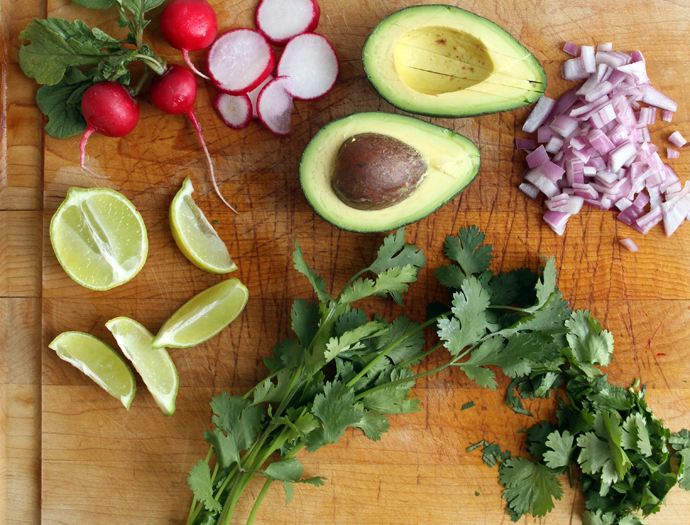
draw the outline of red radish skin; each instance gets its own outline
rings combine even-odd
[[[194,110],[194,104],[197,93],[197,84],[193,73],[188,69],[178,65],[170,65],[164,74],[155,78],[151,83],[150,94],[152,103],[163,112],[170,114],[185,114],[191,121],[197,133],[206,157],[214,189],[219,197],[232,211],[237,212],[222,195],[216,183],[214,168],[211,157],[202,134],[201,128]]]
[[[337,56],[333,48],[326,38],[314,33],[305,33],[290,40],[284,50],[277,68],[277,77],[291,77],[291,82],[287,87],[288,91],[295,99],[304,100],[312,100],[322,97],[332,89],[337,79],[339,72],[339,64]]]
[[[216,40],[209,50],[207,61],[210,78],[220,90],[232,95],[239,95],[249,93],[262,83],[271,73],[275,65],[275,54],[267,40],[260,32],[250,29],[235,29],[225,33]]]
[[[130,133],[138,123],[139,117],[139,107],[136,101],[122,84],[112,82],[100,82],[88,88],[84,94],[81,105],[81,109],[87,124],[86,129],[80,143],[80,167],[93,176],[101,178],[90,169],[85,166],[85,147],[92,134],[96,132],[108,137],[122,137]]]
[[[269,75],[259,86],[252,91],[247,94],[252,105],[252,118],[257,119],[259,118],[257,110],[257,105],[258,97],[260,93],[264,86],[274,79],[273,75]]]
[[[214,100],[214,107],[225,124],[232,129],[239,130],[247,127],[253,119],[252,112],[252,103],[248,95],[230,95],[226,93],[219,93]]]
[[[291,116],[293,108],[293,99],[287,89],[291,83],[291,79],[283,77],[278,77],[266,84],[259,95],[257,102],[257,112],[262,123],[273,133],[280,136],[289,135],[291,128]]]
[[[212,6],[205,0],[171,0],[162,12],[160,21],[161,31],[166,41],[175,48],[181,50],[186,63],[193,72],[205,79],[210,78],[202,73],[192,64],[188,52],[205,49],[214,42],[217,32],[217,18]]]
[[[283,46],[292,38],[301,34],[315,31],[318,26],[321,10],[316,0],[261,0],[255,12],[255,22],[257,27],[266,37],[271,44],[278,46]]]

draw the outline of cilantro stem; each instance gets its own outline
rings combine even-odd
[[[366,273],[370,271],[370,267],[367,267],[354,275],[343,288],[337,297],[335,301],[337,304],[341,298],[343,294],[355,281],[357,279]]]
[[[419,379],[442,371],[451,366],[450,362],[429,371],[414,375],[410,377],[404,378],[377,386],[370,389],[359,394],[355,397],[355,402],[374,392],[380,390],[411,382],[415,382]]]
[[[416,361],[420,361],[432,353],[441,348],[445,346],[443,342],[438,344],[426,352],[422,353],[397,366],[400,368],[404,368],[410,365]]]
[[[498,305],[491,305],[487,308],[491,309],[508,310],[526,314],[531,314],[535,312],[533,312],[527,309],[515,307]]]
[[[259,494],[256,499],[249,516],[247,520],[247,525],[252,525],[260,507],[273,481],[273,478],[267,478]]]
[[[370,362],[352,379],[347,383],[347,387],[350,388],[383,359],[387,356],[387,354],[412,335],[424,329],[437,321],[442,316],[440,315],[429,320],[410,331],[404,334],[383,350]]]

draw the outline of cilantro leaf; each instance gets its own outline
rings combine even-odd
[[[400,267],[394,267],[386,270],[377,276],[375,281],[368,279],[358,279],[342,292],[340,299],[340,304],[347,304],[375,295],[384,296],[388,293],[398,304],[402,304],[402,294],[408,291],[408,283],[414,283],[417,279],[417,268],[410,265]]]
[[[212,422],[232,439],[238,452],[249,448],[261,428],[264,417],[264,412],[261,406],[250,406],[250,401],[238,396],[230,396],[226,391],[219,395],[214,397],[211,402],[211,407],[214,414]]]
[[[690,491],[690,448],[687,448],[680,451],[679,454],[681,458],[681,463],[678,472],[678,479],[680,488],[686,490]]]
[[[508,306],[516,303],[524,307],[534,305],[536,300],[535,288],[539,276],[527,267],[507,272],[502,272],[496,275],[492,276],[487,285],[487,288],[491,296],[491,305]]]
[[[410,389],[414,386],[414,379],[409,382],[406,382],[372,392],[365,395],[361,398],[362,403],[367,409],[376,411],[385,414],[399,414],[413,412],[419,410],[418,401],[416,398],[409,398]],[[414,374],[409,368],[395,368],[380,375],[375,384],[379,386],[413,376]]]
[[[293,253],[294,268],[308,279],[320,301],[324,303],[331,301],[331,297],[326,292],[326,287],[324,279],[319,276],[315,271],[310,268],[304,260],[302,251],[295,239],[295,250]]]
[[[541,308],[549,299],[556,290],[557,273],[555,265],[555,257],[549,257],[545,262],[541,278],[537,280],[536,287],[536,291],[537,303],[532,307],[532,311],[535,311]]]
[[[475,225],[468,228],[462,228],[457,236],[447,236],[445,244],[445,252],[448,258],[458,263],[465,275],[467,277],[473,274],[478,274],[482,273],[488,269],[491,263],[492,257],[492,245],[479,246],[483,243],[485,236]]]
[[[101,31],[98,38],[85,23],[79,20],[71,22],[58,18],[34,19],[19,35],[19,39],[31,41],[29,45],[21,45],[18,56],[21,69],[28,77],[33,78],[40,84],[55,85],[63,78],[68,67],[98,64],[108,53],[108,49],[120,49],[119,43]]]
[[[552,432],[547,438],[546,445],[549,449],[544,455],[544,459],[545,463],[550,469],[555,470],[561,469],[569,465],[571,456],[574,450],[574,437],[566,430],[561,433],[557,431]]]
[[[398,340],[404,339],[398,343],[387,353],[387,357],[396,365],[406,362],[418,355],[423,349],[425,342],[424,332],[421,330],[414,331],[420,326],[419,323],[410,321],[406,316],[400,316],[393,320],[389,325],[389,331],[377,341],[377,349],[382,350],[393,344]]]
[[[253,399],[252,404],[255,405],[266,402],[280,402],[288,394],[290,385],[293,375],[293,371],[286,369],[281,369],[277,375],[277,383],[273,383],[271,377],[267,378],[257,385],[253,393]]]
[[[684,429],[679,432],[672,434],[669,439],[669,443],[677,450],[690,449],[690,432],[686,429]]]
[[[546,444],[546,442],[555,429],[548,421],[542,421],[534,425],[527,431],[527,441],[529,453],[536,458],[543,457],[549,449]]]
[[[379,441],[384,433],[388,431],[390,427],[388,419],[386,416],[378,412],[371,410],[364,410],[360,421],[353,426],[362,430],[368,439],[375,441]]]
[[[562,296],[560,292],[554,292],[542,307],[532,313],[522,318],[511,327],[501,330],[499,333],[505,337],[509,337],[517,332],[530,330],[533,331],[539,331],[552,335],[566,332],[567,330],[565,323],[570,317],[571,312],[566,301],[562,300]]]
[[[309,303],[300,299],[296,299],[293,303],[291,311],[291,317],[292,323],[291,328],[296,335],[302,347],[308,347],[315,335],[318,329],[318,324],[320,318],[318,304],[313,302]]]
[[[377,321],[373,321],[361,326],[346,332],[340,337],[332,337],[326,345],[326,351],[324,355],[327,361],[331,361],[341,353],[346,351],[364,348],[362,340],[381,336],[387,331],[387,326],[383,323]]]
[[[60,81],[54,85],[44,85],[39,88],[36,98],[39,107],[49,120],[45,128],[46,134],[58,138],[68,138],[83,133],[87,126],[86,122],[81,112],[81,102],[84,92],[94,84],[97,70],[93,69],[84,73],[73,67],[69,67]]]
[[[114,0],[72,0],[75,4],[80,5],[89,9],[101,9],[103,10],[108,9],[114,4]]]
[[[227,468],[234,462],[240,462],[240,456],[235,441],[232,436],[224,433],[220,428],[217,428],[212,432],[208,430],[204,432],[205,441],[213,446],[216,459],[221,468]]]
[[[473,351],[470,357],[466,362],[457,364],[457,365],[470,379],[474,381],[483,388],[496,389],[497,385],[493,371],[487,368],[481,366],[491,364],[495,356],[503,346],[503,339],[499,337],[492,337],[483,342],[478,348]]]
[[[613,525],[616,520],[616,515],[613,513],[605,513],[601,510],[597,510],[595,513],[588,511],[583,512],[582,517],[583,525]]]
[[[368,318],[366,312],[360,309],[350,309],[339,317],[335,325],[335,330],[338,337],[342,336],[346,332],[362,326],[367,323]]]
[[[489,294],[475,277],[468,277],[463,284],[460,292],[454,294],[452,312],[455,316],[451,319],[441,319],[438,323],[438,335],[452,356],[457,356],[465,348],[476,343],[486,334],[487,324],[486,311],[489,306]]]
[[[453,265],[443,266],[436,269],[434,273],[437,281],[444,286],[451,289],[460,290],[464,282],[466,277],[460,267]]]
[[[274,358],[264,358],[264,363],[272,373],[276,373],[283,368],[296,369],[301,363],[304,352],[304,350],[296,339],[288,339],[282,341],[275,346],[273,350]]]
[[[597,412],[595,419],[595,432],[590,432],[578,436],[577,443],[581,450],[578,461],[584,473],[589,474],[602,473],[601,478],[603,487],[609,486],[613,483],[621,480],[632,465],[627,455],[621,447],[622,431],[620,424],[620,417],[617,413]]]
[[[372,272],[378,274],[395,267],[412,266],[418,268],[423,268],[426,263],[426,259],[422,250],[411,244],[405,244],[405,228],[403,227],[385,238],[381,247],[379,248],[376,260],[369,268]]]
[[[197,500],[203,503],[204,507],[211,512],[219,512],[223,509],[219,502],[214,499],[213,494],[213,490],[209,465],[204,460],[199,460],[197,464],[193,466],[187,479],[188,484]]]
[[[644,417],[639,413],[630,414],[623,425],[623,431],[621,443],[623,447],[630,450],[634,450],[647,457],[652,456],[652,448],[649,434]]]
[[[298,481],[304,473],[304,466],[297,457],[285,460],[277,461],[270,463],[262,473],[264,475],[269,478],[279,481]]]
[[[316,429],[307,436],[307,450],[312,452],[324,445],[337,442],[344,434],[348,426],[353,426],[360,422],[363,414],[362,409],[355,405],[354,392],[341,382],[327,382],[324,387],[324,392],[316,396],[313,404],[312,413],[322,422],[323,426]]]
[[[589,310],[580,310],[572,313],[571,318],[565,322],[569,332],[566,336],[569,346],[568,357],[572,364],[580,369],[590,378],[595,377],[602,373],[592,365],[606,366],[610,363],[613,350],[613,334],[603,329],[599,323],[591,317]]]
[[[551,473],[545,465],[533,462],[525,458],[509,458],[500,468],[500,483],[505,485],[503,497],[508,501],[508,505],[517,516],[529,513],[536,517],[543,517],[554,508],[554,498],[559,501],[563,494],[560,483],[553,473]]]

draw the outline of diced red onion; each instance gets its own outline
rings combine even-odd
[[[536,148],[535,140],[531,139],[515,139],[516,147],[519,150],[531,150]]]
[[[544,146],[541,146],[535,150],[531,153],[527,155],[526,159],[527,163],[530,168],[534,168],[545,162],[549,159],[547,152],[545,150]]]
[[[590,143],[602,156],[612,151],[615,147],[614,143],[600,130],[596,129],[590,132],[587,136],[587,139]]]
[[[583,79],[588,78],[589,74],[585,69],[582,59],[579,57],[568,60],[563,64],[562,69],[562,75],[564,79],[569,80],[579,80]]]
[[[596,100],[601,97],[610,93],[613,89],[613,85],[607,81],[603,81],[585,95],[585,101],[590,102]]]
[[[650,205],[651,209],[659,207],[662,203],[662,198],[660,192],[658,184],[657,186],[647,187],[650,199]]]
[[[632,226],[633,222],[643,214],[643,210],[639,209],[633,205],[632,205],[617,215],[617,219],[621,221],[630,226]]]
[[[547,160],[535,169],[540,173],[545,176],[550,180],[555,183],[559,181],[562,177],[565,172],[565,170],[554,163]]]
[[[675,159],[679,158],[680,154],[680,152],[671,148],[667,148],[667,158],[670,159]]]
[[[637,149],[634,144],[627,142],[613,150],[610,154],[610,167],[611,171],[618,171],[627,162],[635,157],[637,153]]]
[[[624,211],[631,206],[632,206],[632,201],[624,197],[616,201],[615,205],[620,211]]]
[[[536,199],[540,192],[539,188],[527,182],[520,183],[519,189],[534,201]]]
[[[597,51],[595,60],[597,65],[600,64],[605,64],[611,67],[611,68],[616,69],[624,65],[626,61],[624,58],[614,52],[610,51]]]
[[[566,224],[571,215],[567,213],[553,211],[549,211],[544,214],[543,220],[560,236],[564,233]]]
[[[632,239],[628,238],[623,238],[625,239],[619,239],[619,243],[631,252],[637,252],[639,251],[639,247],[637,245]]]
[[[666,122],[672,122],[674,112],[669,110],[663,110],[662,113],[662,120]]]
[[[563,139],[555,136],[550,139],[545,148],[546,152],[553,154],[557,153],[562,147],[564,143]]]
[[[523,132],[531,133],[535,132],[544,122],[549,115],[556,102],[555,100],[544,96],[542,96],[536,104],[522,128]]]
[[[574,87],[573,89],[567,91],[558,99],[553,107],[549,116],[554,118],[560,115],[566,113],[578,100],[577,91]]]
[[[667,187],[666,190],[667,194],[668,194],[681,191],[682,187],[682,183],[680,181],[676,181]]]
[[[687,142],[685,138],[681,135],[679,131],[675,131],[669,136],[668,140],[674,145],[679,148],[682,148]]]
[[[616,118],[615,112],[611,104],[606,104],[599,110],[591,116],[591,123],[597,128],[601,128]]]
[[[573,56],[578,56],[580,49],[580,47],[568,41],[567,40],[563,48],[563,51]]]
[[[663,217],[664,227],[667,237],[670,237],[685,220],[690,212],[690,194],[686,194],[678,200],[668,201],[661,205],[661,210]]]
[[[673,112],[677,112],[677,103],[651,86],[652,85],[645,85],[640,88],[643,93],[642,101],[648,104],[662,109],[669,110]]]
[[[635,50],[631,55],[633,62],[637,62],[642,61],[644,62],[644,58],[642,54],[639,50]]]
[[[552,130],[558,134],[562,137],[566,137],[576,130],[578,126],[578,121],[574,118],[570,117],[566,115],[559,115],[550,126]]]
[[[633,228],[634,228],[641,233],[646,235],[651,229],[654,226],[663,220],[662,209],[658,207],[653,209],[648,213],[640,217],[632,223]]]
[[[536,167],[535,169],[531,170],[524,176],[525,180],[536,187],[549,198],[553,197],[559,193],[559,189],[557,185],[544,175],[538,172]]]
[[[548,143],[553,135],[553,130],[547,124],[538,128],[537,133],[538,133],[537,138],[537,143]]]
[[[633,206],[638,209],[641,210],[650,202],[649,196],[643,193],[640,193],[633,202]]]
[[[602,43],[597,45],[597,51],[612,51],[613,46],[611,42],[607,42],[609,43]]]
[[[630,75],[634,81],[636,85],[650,84],[650,80],[647,74],[646,69],[646,65],[644,61],[639,61],[624,65],[616,69],[620,72],[625,73]]]
[[[580,49],[580,55],[585,71],[589,74],[595,73],[596,71],[595,50],[593,46],[582,45]]]

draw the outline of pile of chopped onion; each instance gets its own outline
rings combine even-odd
[[[563,234],[569,218],[587,204],[603,210],[618,209],[618,219],[644,234],[661,221],[669,238],[686,219],[690,220],[690,182],[683,186],[673,169],[662,162],[657,146],[652,143],[648,126],[655,123],[658,109],[663,110],[662,119],[669,123],[677,109],[677,103],[651,86],[642,52],[626,53],[612,50],[612,44],[579,47],[567,42],[563,50],[574,56],[562,65],[562,75],[567,80],[585,80],[581,85],[568,91],[557,100],[543,97],[538,101],[522,128],[527,133],[537,133],[537,143],[530,139],[516,139],[516,147],[530,151],[526,159],[529,168],[519,189],[534,200],[541,193],[547,196],[544,220],[559,236]],[[685,144],[685,140],[677,130],[668,140],[679,149]],[[677,158],[680,152],[668,148],[666,158]]]

